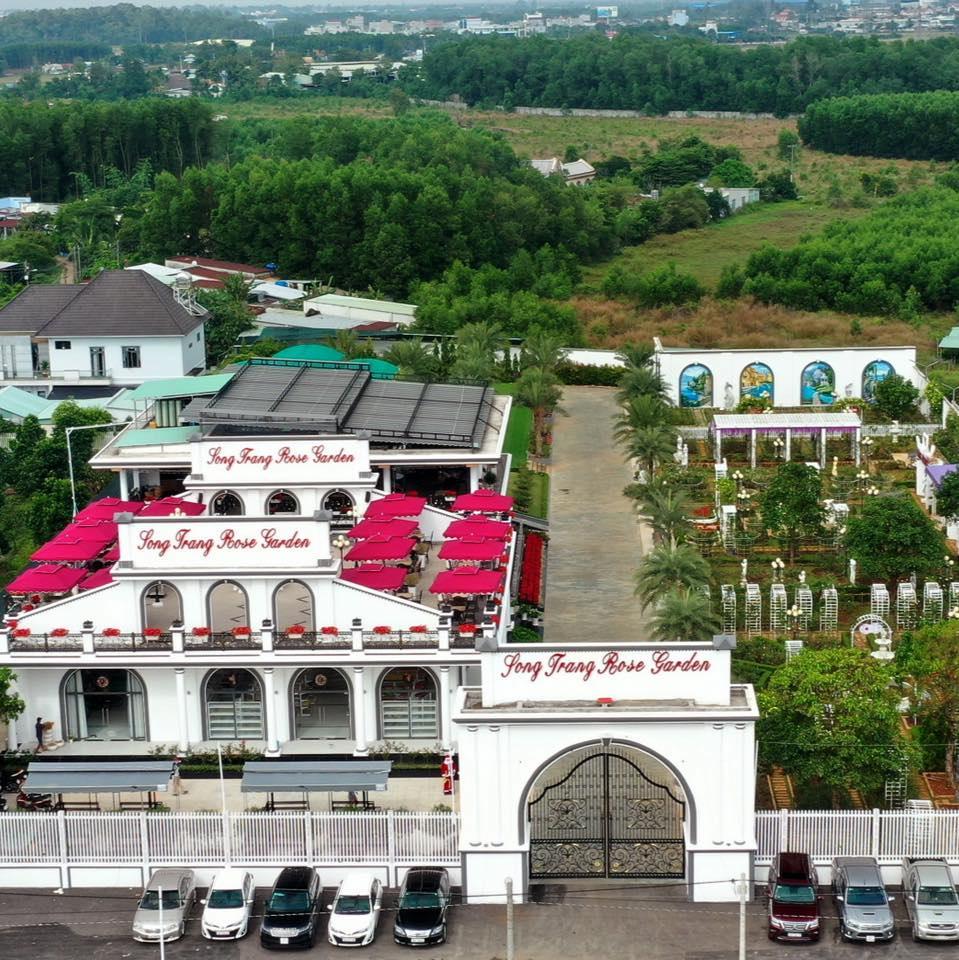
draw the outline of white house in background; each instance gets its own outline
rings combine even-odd
[[[0,382],[69,383],[136,385],[148,380],[179,376],[202,370],[205,364],[204,321],[208,312],[194,301],[191,290],[181,285],[171,289],[144,271],[106,270],[86,285],[30,285],[0,311]]]
[[[759,187],[723,187],[715,188],[700,184],[700,188],[707,194],[717,192],[726,200],[732,212],[737,212],[750,204],[759,202],[761,198]]]
[[[563,163],[556,157],[544,159],[534,159],[530,161],[530,165],[545,177],[556,175],[562,175],[568,184],[575,185],[583,185],[592,181],[596,175],[596,169],[590,164],[581,158],[571,162]]]
[[[368,299],[332,294],[325,294],[303,301],[303,312],[306,317],[318,317],[323,320],[323,327],[329,329],[350,328],[375,323],[388,323],[403,327],[411,325],[415,318],[416,306],[412,304]]]

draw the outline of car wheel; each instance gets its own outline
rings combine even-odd
[[[844,940],[848,939],[847,933],[844,922],[841,919],[839,922],[839,932],[840,938]]]

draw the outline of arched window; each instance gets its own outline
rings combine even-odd
[[[385,674],[380,684],[380,702],[382,739],[436,739],[438,735],[437,689],[435,680],[431,672],[418,668],[395,668]]]
[[[334,490],[329,492],[323,497],[321,509],[332,514],[332,526],[352,526],[354,521],[353,511],[355,506],[355,501],[350,494],[342,490]]]
[[[829,364],[823,361],[814,361],[805,367],[801,375],[801,390],[800,401],[802,405],[830,405],[836,400],[836,387],[834,370]]]
[[[239,496],[231,491],[222,491],[215,494],[210,501],[210,514],[216,516],[241,516],[245,514],[243,502]]]
[[[281,633],[295,626],[300,626],[309,631],[315,630],[314,606],[313,593],[306,584],[298,580],[288,580],[278,586],[274,594],[274,621],[277,631]]]
[[[271,494],[268,498],[266,506],[266,511],[267,515],[288,514],[299,514],[300,510],[298,501],[294,495],[284,490],[278,490]]]
[[[220,581],[211,588],[207,596],[208,624],[212,634],[221,634],[230,633],[235,627],[250,627],[250,620],[248,598],[243,588],[235,581]]]
[[[117,740],[147,740],[145,691],[141,678],[132,671],[117,669],[74,670],[66,676],[63,687],[66,738],[78,739]]]
[[[207,675],[204,685],[204,698],[206,729],[206,738],[213,740],[264,740],[263,705],[263,689],[259,677],[251,670],[227,668],[214,671]]]
[[[301,670],[296,676],[291,686],[292,728],[294,739],[349,739],[351,735],[350,684],[346,676],[338,669],[312,667]]]
[[[165,633],[170,632],[173,622],[183,622],[183,606],[180,592],[171,584],[164,581],[155,581],[148,586],[142,596],[142,620],[144,629],[160,629]]]
[[[772,370],[767,364],[760,362],[749,363],[743,370],[740,379],[740,398],[744,400],[748,399],[758,401],[765,401],[772,405],[774,400],[774,376]]]
[[[876,387],[887,378],[895,374],[895,370],[889,362],[882,360],[875,360],[867,365],[864,369],[862,377],[862,388],[861,397],[868,402],[874,402]]]
[[[702,364],[697,363],[688,365],[680,374],[679,383],[679,406],[692,408],[709,407],[713,405],[713,377],[711,371]]]

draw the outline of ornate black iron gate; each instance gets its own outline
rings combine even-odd
[[[636,752],[627,747],[597,745],[572,752],[546,770],[547,783],[536,786],[528,805],[530,828],[530,878],[683,878],[685,870],[684,824],[685,804],[668,785],[655,782],[628,754]]]

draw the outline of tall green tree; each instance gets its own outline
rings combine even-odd
[[[21,715],[25,709],[25,703],[19,695],[12,692],[11,688],[18,677],[10,667],[0,667],[0,721],[8,723]]]
[[[821,478],[818,470],[803,463],[793,462],[781,465],[762,496],[761,505],[763,525],[774,534],[788,550],[790,558],[794,558],[801,538],[817,535],[822,529],[825,514],[821,499]]]
[[[721,618],[713,608],[710,599],[700,589],[672,588],[663,593],[655,607],[650,626],[651,637],[657,642],[701,642],[710,640],[721,631]]]
[[[540,367],[532,366],[524,370],[516,383],[515,397],[517,402],[531,409],[533,413],[533,428],[534,454],[539,457],[542,453],[547,430],[547,420],[557,409],[563,391],[555,374]]]
[[[635,575],[635,593],[640,599],[644,609],[656,602],[665,591],[675,588],[701,588],[709,583],[711,574],[708,562],[694,547],[685,544],[674,546],[661,545],[653,549],[642,561]]]
[[[652,482],[642,489],[638,508],[649,523],[657,543],[673,548],[685,541],[691,528],[690,505],[688,498],[682,491],[661,482]]]
[[[774,672],[764,690],[758,694],[760,717],[757,728],[760,756],[765,763],[778,765],[802,782],[818,782],[833,789],[856,788],[877,794],[887,779],[899,779],[911,765],[914,753],[900,731],[899,694],[891,685],[891,668],[856,647],[819,650],[807,649]]]

